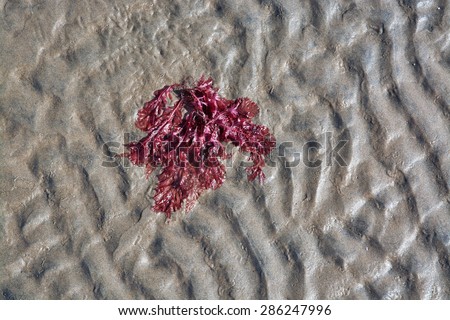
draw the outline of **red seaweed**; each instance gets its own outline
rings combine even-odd
[[[170,218],[172,213],[180,209],[184,203],[186,211],[190,211],[201,194],[207,190],[220,188],[225,179],[226,172],[223,161],[232,155],[226,151],[225,144],[230,143],[239,148],[240,151],[248,153],[252,165],[246,168],[249,181],[257,179],[262,183],[266,179],[262,169],[265,164],[264,156],[268,155],[275,146],[275,139],[267,127],[255,124],[251,121],[259,111],[258,105],[246,97],[233,100],[225,99],[218,94],[218,89],[213,87],[213,80],[201,77],[193,88],[177,84],[166,86],[154,92],[154,98],[146,103],[143,108],[139,110],[135,124],[137,128],[145,132],[146,136],[139,140],[126,145],[128,151],[122,155],[126,157],[135,165],[145,167],[147,177],[157,168],[161,168],[158,177],[158,183],[154,197],[154,211],[165,213],[166,217]],[[171,101],[174,97],[178,98],[172,105]]]

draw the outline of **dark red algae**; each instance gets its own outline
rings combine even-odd
[[[145,103],[143,108],[139,110],[135,124],[137,128],[145,132],[146,136],[139,140],[125,145],[128,151],[121,156],[128,158],[134,165],[145,166],[147,177],[157,168],[161,168],[154,197],[154,211],[165,213],[166,217],[170,218],[172,213],[180,209],[184,203],[186,211],[190,211],[202,193],[207,190],[219,188],[225,180],[226,172],[223,161],[231,156],[225,145],[232,144],[242,152],[248,153],[252,165],[246,168],[249,181],[257,179],[262,183],[266,179],[262,169],[265,164],[264,156],[268,155],[275,146],[275,139],[266,126],[253,124],[252,119],[259,111],[257,104],[247,98],[238,98],[234,100],[225,99],[218,94],[218,89],[213,87],[213,80],[201,77],[193,88],[178,84],[168,85],[154,92],[154,99]]]

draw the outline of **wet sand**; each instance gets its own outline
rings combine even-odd
[[[0,11],[0,153],[0,299],[450,299],[450,32],[450,1],[444,1],[150,1],[1,1]],[[124,151],[122,145],[127,139],[143,137],[133,124],[137,111],[159,87],[202,75],[211,76],[223,96],[232,99],[245,96],[257,102],[261,110],[256,121],[269,127],[280,144],[290,141],[292,148],[281,148],[272,166],[266,167],[266,184],[249,183],[237,156],[227,170],[227,180],[221,188],[203,195],[190,213],[177,212],[170,223],[151,209],[156,177],[145,180],[143,169],[122,161],[106,163],[110,154]],[[306,166],[303,146],[309,142],[321,143],[309,157],[322,162],[316,167]],[[341,165],[329,151],[341,141],[348,141],[338,152],[346,164]]]

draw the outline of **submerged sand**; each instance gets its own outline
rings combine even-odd
[[[450,299],[450,107],[450,1],[318,1],[33,1],[0,1],[0,153],[0,298],[11,299]],[[143,168],[131,167],[128,162],[105,163],[113,152],[121,152],[123,141],[143,136],[133,125],[136,112],[157,88],[189,78],[197,79],[201,75],[212,76],[222,95],[231,99],[246,95],[259,104],[261,111],[256,121],[269,127],[280,143],[291,142],[266,170],[266,184],[248,183],[237,156],[227,171],[227,179],[222,188],[204,195],[191,213],[177,213],[168,225],[163,215],[151,211],[155,177],[145,180]],[[312,140],[322,145],[309,156],[323,161],[314,169],[305,165],[303,145]],[[346,164],[341,166],[333,156],[327,166],[325,145],[334,146],[345,139],[346,145],[339,152]]]

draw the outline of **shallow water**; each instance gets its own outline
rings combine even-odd
[[[0,5],[0,107],[2,163],[0,167],[0,289],[6,299],[450,299],[450,144],[450,1],[153,1],[1,1]],[[137,110],[162,86],[202,75],[212,76],[221,94],[231,99],[245,95],[258,103],[261,111],[256,122],[269,126],[280,144],[289,142],[266,171],[266,184],[248,183],[237,157],[227,171],[228,178],[220,189],[205,194],[191,213],[177,213],[168,225],[163,216],[150,210],[155,179],[145,180],[142,168],[131,167],[126,161],[106,166],[105,142],[111,152],[122,152],[122,142],[141,136],[133,124]],[[315,168],[305,165],[304,145],[309,142],[321,143],[309,159],[323,161]],[[326,154],[341,141],[348,141],[339,152],[345,162],[344,166]]]

